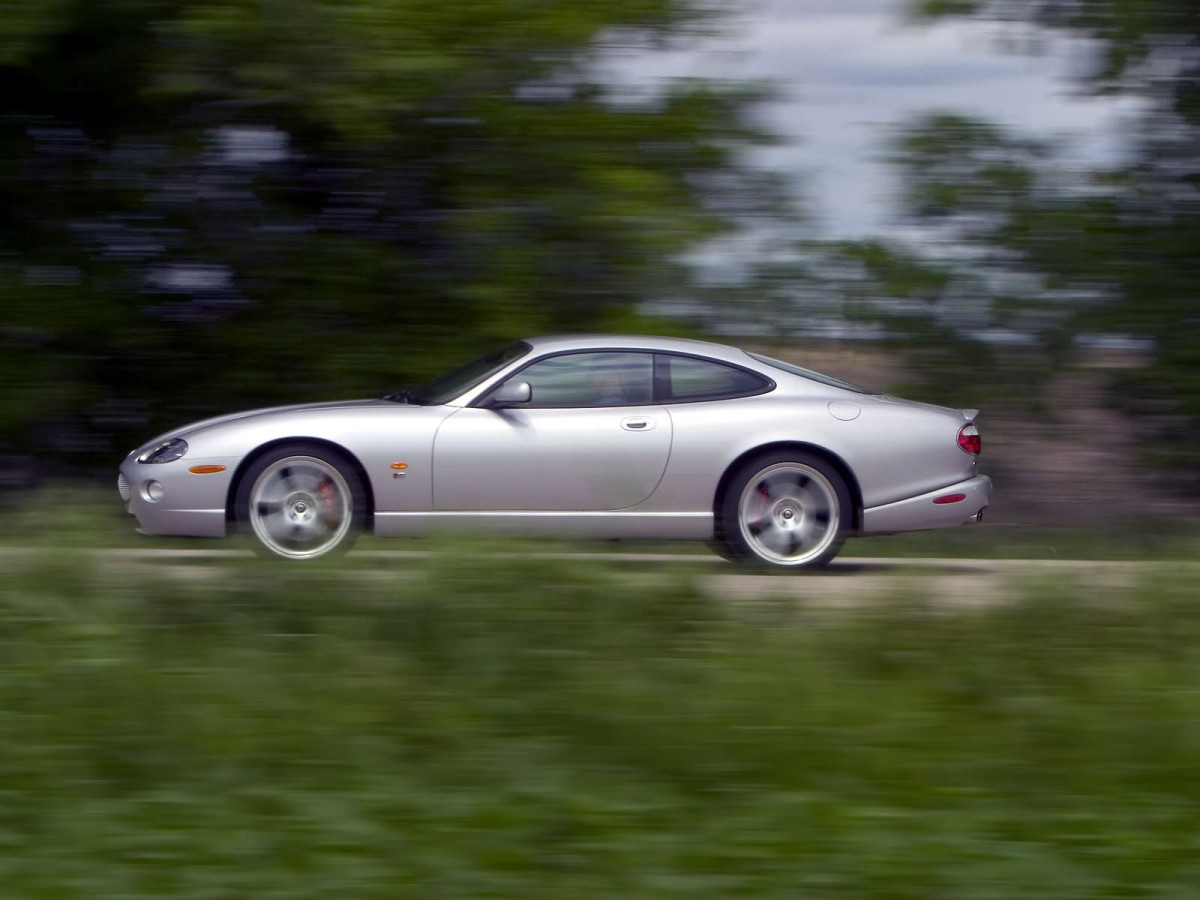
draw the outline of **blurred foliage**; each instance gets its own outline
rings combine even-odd
[[[779,206],[771,178],[740,167],[740,149],[767,139],[750,120],[760,89],[688,79],[653,90],[600,82],[597,61],[678,44],[718,27],[712,7],[700,0],[562,0],[552,3],[500,0],[458,4],[434,0],[105,0],[26,0],[5,4],[0,29],[0,447],[50,459],[106,461],[160,429],[216,411],[283,401],[374,394],[426,378],[500,341],[528,333],[582,329],[635,320],[642,301],[685,289],[690,276],[679,255],[744,218]]]
[[[793,336],[871,341],[898,353],[912,381],[879,387],[952,406],[979,406],[999,401],[1033,410],[1049,374],[1069,361],[1086,310],[1093,309],[1099,288],[1092,261],[1110,249],[1089,243],[1086,234],[1110,202],[1092,186],[1092,177],[1061,163],[1054,142],[1014,135],[997,126],[954,112],[931,112],[896,127],[888,142],[888,158],[898,184],[894,233],[841,240],[795,238],[789,234],[767,243],[745,279],[734,287],[710,288],[712,316],[730,328],[743,313],[754,323],[774,323],[764,334],[777,338]]]
[[[1125,163],[1102,169],[1063,165],[1050,146],[959,115],[930,116],[898,137],[897,162],[906,185],[908,210],[917,218],[940,229],[946,241],[971,248],[965,265],[988,267],[999,298],[1026,317],[1024,326],[1052,349],[1065,347],[1074,333],[1125,335],[1147,341],[1152,348],[1148,365],[1115,382],[1114,400],[1142,416],[1148,432],[1147,457],[1171,469],[1177,485],[1200,486],[1196,478],[1200,432],[1200,140],[1200,17],[1192,0],[926,0],[917,7],[927,15],[972,15],[1024,28],[1031,25],[1091,39],[1093,53],[1079,83],[1096,94],[1121,95],[1137,100],[1137,111],[1130,114]]]
[[[1080,83],[1093,91],[1139,99],[1125,163],[1103,169],[1072,159],[1056,137],[1023,136],[963,113],[933,112],[897,131],[890,148],[903,193],[895,232],[856,241],[810,240],[781,177],[749,166],[746,150],[770,140],[755,121],[764,87],[687,78],[649,84],[635,74],[638,59],[720,31],[727,12],[711,0],[490,0],[458,5],[436,0],[10,0],[0,22],[0,484],[31,481],[35,458],[42,473],[108,471],[118,455],[157,431],[217,412],[283,402],[376,394],[421,381],[494,344],[528,333],[587,330],[690,332],[704,326],[746,337],[868,339],[903,349],[913,383],[885,386],[958,407],[1016,398],[1038,408],[1038,386],[1069,359],[1081,335],[1127,336],[1150,348],[1150,365],[1123,374],[1114,398],[1145,417],[1147,452],[1181,478],[1193,476],[1200,433],[1200,269],[1195,265],[1200,238],[1200,67],[1193,52],[1199,21],[1185,0],[927,0],[914,6],[924,15],[972,15],[1092,37],[1098,52]],[[608,76],[625,61],[635,67],[629,78]]]
[[[10,556],[0,571],[0,878],[6,896],[173,897],[676,897],[951,898],[1188,896],[1200,879],[1195,847],[1200,784],[1193,775],[1200,736],[1200,614],[1191,573],[1172,573],[1101,597],[1060,580],[1025,588],[1012,604],[952,610],[906,595],[825,611],[779,600],[734,602],[713,599],[673,574],[547,560],[473,542],[442,544],[432,557],[356,568],[322,559],[300,569],[258,562],[161,567],[83,555],[65,567],[56,548]]]
[[[865,387],[950,406],[973,407],[1002,402],[1028,407],[1037,396],[1039,383],[1053,367],[1042,347],[1000,346],[987,341],[988,334],[1006,320],[979,272],[952,258],[938,256],[929,243],[921,246],[890,236],[840,240],[788,239],[771,244],[736,285],[707,285],[696,294],[704,304],[704,316],[717,329],[739,332],[781,346],[795,340],[849,348],[860,342],[893,355],[905,377],[885,383],[864,383]],[[856,381],[850,372],[838,372],[834,361],[830,373]]]
[[[1024,135],[964,112],[931,110],[894,129],[887,144],[897,186],[896,232],[850,241],[786,240],[773,246],[737,291],[739,303],[722,312],[723,287],[712,305],[727,324],[739,308],[753,311],[753,321],[775,321],[774,336],[794,334],[873,340],[901,351],[914,382],[888,387],[950,405],[982,405],[1003,400],[1040,415],[1053,404],[1042,391],[1053,375],[1097,346],[1115,356],[1111,401],[1134,414],[1144,460],[1164,468],[1176,490],[1200,490],[1200,264],[1200,56],[1200,20],[1191,1],[1164,0],[1124,3],[1113,0],[927,0],[912,7],[923,17],[970,15],[1011,24],[1009,47],[1042,49],[1029,29],[1058,29],[1093,40],[1091,64],[1077,75],[1088,92],[1134,98],[1120,163],[1102,166],[1080,154],[1063,135]]]

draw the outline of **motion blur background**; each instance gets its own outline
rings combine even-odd
[[[1200,426],[1200,18],[1190,0],[763,0],[0,0],[0,485],[0,640],[0,898],[222,898],[866,898],[972,900],[1195,897],[1200,880],[1200,620],[1195,535],[1174,536],[1196,512]],[[984,457],[999,499],[983,526],[873,540],[859,552],[956,558],[840,567],[827,576],[742,577],[707,555],[665,563],[585,552],[544,559],[543,546],[436,538],[413,554],[355,555],[291,566],[176,547],[137,550],[111,481],[125,452],[164,429],[216,413],[270,404],[385,394],[524,334],[586,330],[715,336],[912,398],[983,409]],[[98,506],[80,502],[88,480],[104,488]],[[1044,558],[963,562],[967,555]]]
[[[125,451],[162,430],[209,414],[278,403],[378,394],[419,381],[514,336],[561,331],[642,331],[714,336],[758,346],[882,390],[984,411],[985,457],[997,481],[1002,521],[1066,524],[1127,517],[1172,520],[1195,509],[1200,393],[1198,307],[1200,71],[1197,10],[1191,0],[970,0],[716,3],[703,0],[352,0],[4,0],[0,20],[0,482],[20,488],[78,475],[107,479]]]

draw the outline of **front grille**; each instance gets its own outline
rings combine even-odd
[[[128,503],[131,495],[130,487],[129,483],[123,473],[118,473],[117,488],[121,497],[124,502]]]

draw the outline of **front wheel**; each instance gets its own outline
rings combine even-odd
[[[851,519],[852,503],[845,481],[832,465],[819,457],[801,452],[778,452],[764,455],[751,460],[735,473],[721,502],[718,525],[722,542],[730,557],[739,561],[768,566],[798,569],[824,566],[835,557],[844,543]]]
[[[245,472],[237,491],[235,511],[240,529],[252,537],[256,551],[263,555],[293,559],[309,559],[350,548],[363,525],[366,506],[363,486],[354,469],[341,454],[319,445],[299,443],[278,447],[257,458]]]

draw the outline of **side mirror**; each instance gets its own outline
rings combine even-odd
[[[503,408],[529,402],[532,396],[531,386],[525,381],[516,381],[503,384],[493,392],[488,405],[492,408]]]

